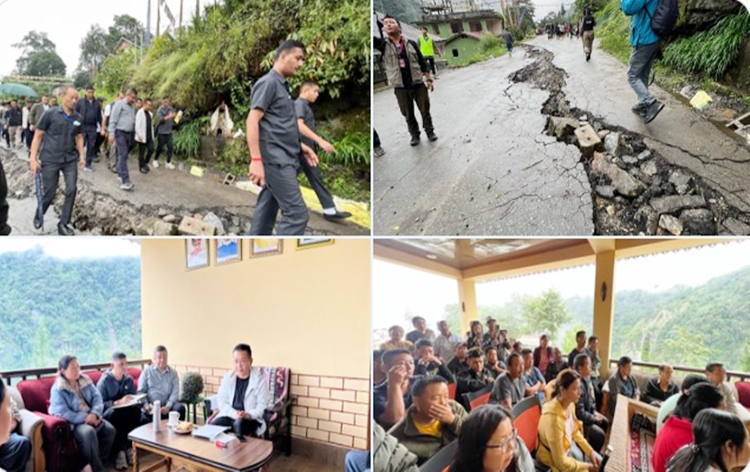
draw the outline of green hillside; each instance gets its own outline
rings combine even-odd
[[[25,368],[54,366],[62,354],[75,354],[82,363],[107,362],[113,350],[123,350],[133,359],[141,356],[141,329],[140,260],[136,257],[116,257],[101,259],[82,259],[62,260],[46,256],[40,247],[29,251],[0,254],[0,367],[0,371]]]

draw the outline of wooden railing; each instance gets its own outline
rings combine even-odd
[[[679,366],[672,366],[675,373],[696,374],[701,375],[705,375],[705,368],[699,368]],[[750,373],[731,371],[727,371],[727,380],[739,380],[746,381],[750,380]],[[658,367],[662,364],[656,363],[652,363],[637,361],[633,361],[632,366],[648,369],[653,369],[654,371],[658,371]],[[610,362],[611,367],[616,367],[618,360],[613,358]]]
[[[46,368],[30,369],[0,372],[0,381],[5,381],[9,387],[12,383],[13,379],[26,380],[29,378],[39,378],[56,374],[59,370],[55,367],[50,367]],[[96,370],[101,371],[111,367],[111,362],[106,363],[90,364],[80,365],[81,371],[87,371]],[[142,369],[151,364],[151,359],[140,359],[138,360],[128,360],[129,367],[138,366]]]

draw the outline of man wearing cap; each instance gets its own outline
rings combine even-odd
[[[400,110],[406,120],[411,138],[410,145],[415,146],[420,143],[420,134],[419,125],[415,117],[414,108],[415,102],[421,114],[423,128],[429,140],[434,142],[439,138],[435,135],[430,110],[430,101],[429,92],[434,90],[433,82],[428,65],[416,42],[406,39],[402,34],[401,24],[396,18],[386,15],[382,22],[378,21],[381,32],[381,38],[374,37],[374,47],[381,52],[389,85],[393,86]],[[389,38],[384,38],[382,34],[383,29]]]

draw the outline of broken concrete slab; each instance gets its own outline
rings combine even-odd
[[[615,187],[610,185],[606,185],[608,186],[597,186],[596,189],[596,193],[600,196],[606,198],[614,198]]]
[[[632,198],[640,195],[646,190],[646,186],[640,181],[629,174],[624,170],[608,161],[605,154],[597,152],[593,152],[594,156],[591,166],[593,171],[608,176],[616,191],[621,195]]]
[[[686,233],[693,235],[712,235],[718,233],[713,213],[707,209],[691,209],[682,211],[680,218]]]
[[[562,139],[574,133],[574,132],[579,126],[579,121],[571,118],[549,116],[547,126],[548,135],[554,136],[558,139]]]
[[[182,219],[178,228],[179,235],[196,236],[214,236],[216,233],[216,227],[213,225],[204,221],[199,220],[193,217],[187,216]]]
[[[676,171],[671,174],[669,178],[669,182],[674,186],[676,190],[680,195],[684,195],[688,192],[690,183],[692,179],[689,175],[686,175],[680,171]]]
[[[618,156],[620,148],[620,133],[616,132],[612,132],[605,136],[604,141],[605,148],[607,152],[614,156]]]
[[[578,140],[579,146],[583,155],[589,159],[593,156],[594,151],[603,151],[604,147],[602,142],[594,128],[589,124],[585,125],[575,130],[575,135]]]
[[[170,236],[177,235],[177,230],[175,225],[166,222],[156,217],[149,217],[140,222],[135,229],[135,236]]]
[[[658,173],[658,169],[655,161],[653,159],[642,164],[640,167],[641,172],[646,175],[650,177],[652,177]]]
[[[676,236],[680,236],[683,232],[683,225],[681,221],[677,218],[668,214],[662,214],[659,219],[659,227],[663,229]]]
[[[203,221],[211,224],[215,226],[216,230],[216,234],[221,236],[226,234],[223,223],[219,217],[213,212],[209,212],[203,217]]]
[[[734,235],[741,236],[745,236],[750,235],[750,226],[734,218],[728,218],[722,223],[725,228]]]
[[[650,201],[650,205],[659,213],[670,213],[688,208],[690,209],[702,207],[706,205],[705,199],[699,195],[691,195],[687,196],[677,195],[673,195],[669,196],[655,198]]]

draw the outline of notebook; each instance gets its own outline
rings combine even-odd
[[[132,395],[133,399],[131,402],[123,404],[117,405],[113,405],[112,409],[113,408],[116,409],[130,407],[139,404],[143,400],[147,398],[147,394],[138,394],[136,395]]]
[[[205,425],[195,430],[194,430],[192,434],[197,437],[208,439],[214,442],[222,433],[231,427],[227,426]]]

